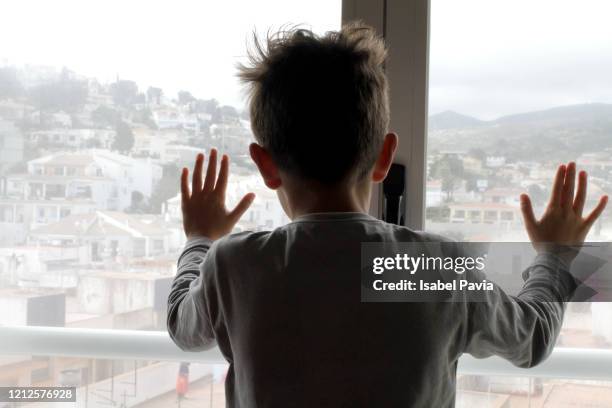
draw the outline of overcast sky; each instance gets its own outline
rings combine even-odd
[[[122,78],[136,80],[143,88],[150,85],[162,87],[167,94],[174,95],[179,89],[185,89],[202,98],[213,98],[240,107],[242,99],[233,64],[243,56],[249,33],[255,28],[262,32],[286,23],[304,23],[319,32],[339,28],[341,14],[340,0],[267,0],[127,1],[109,0],[41,1],[21,0],[4,3],[0,17],[0,58],[5,57],[10,64],[32,63],[67,67],[81,74],[111,82],[117,74]],[[432,15],[430,77],[430,114],[450,109],[485,119],[503,115],[568,104],[591,102],[612,102],[612,0],[432,0]]]
[[[430,52],[430,114],[449,109],[487,119],[506,114],[522,112],[562,105],[593,102],[612,102],[612,0],[432,0],[432,18]]]
[[[31,63],[66,66],[77,73],[96,77],[104,81],[113,81],[117,74],[124,79],[132,79],[144,87],[151,85],[163,87],[165,93],[175,96],[178,89],[190,90],[196,97],[213,98],[237,106],[243,104],[239,85],[235,77],[235,64],[245,53],[247,40],[255,27],[260,33],[287,23],[302,24],[319,32],[338,29],[341,21],[341,0],[309,0],[305,1],[279,0],[189,0],[144,1],[138,0],[37,0],[20,0],[3,3],[0,15],[0,59],[5,56],[11,64]]]

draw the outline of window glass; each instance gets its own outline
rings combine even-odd
[[[610,42],[612,30],[608,17],[612,11],[612,3],[598,0],[574,1],[544,0],[540,1],[432,0],[430,57],[429,117],[426,195],[426,229],[460,240],[471,241],[527,241],[518,201],[520,193],[525,192],[531,196],[537,214],[541,214],[549,196],[553,176],[558,164],[573,160],[590,174],[587,208],[593,208],[600,195],[612,193],[612,87]],[[609,329],[612,305],[608,303],[572,303],[568,308],[558,346],[567,347],[612,349],[612,333]],[[550,403],[550,406],[601,406],[599,393],[612,394],[610,385],[574,383],[570,386],[550,386],[551,402],[571,398],[572,404]],[[590,232],[589,241],[606,241],[612,239],[612,213],[608,208]],[[506,393],[517,396],[522,393],[536,399],[540,391],[521,388],[519,379],[501,380]],[[477,384],[465,383],[466,388],[480,393]],[[544,382],[544,393],[549,392]]]
[[[273,192],[266,189],[247,153],[252,137],[244,92],[236,77],[236,63],[246,61],[246,50],[254,30],[263,35],[270,29],[300,24],[319,33],[340,28],[341,0],[289,1],[284,0],[203,2],[199,1],[131,2],[115,1],[23,1],[4,5],[0,18],[0,287],[0,324],[133,329],[165,329],[166,300],[178,255],[185,241],[182,231],[178,180],[181,167],[193,165],[196,154],[215,147],[229,155],[232,164],[227,206],[234,206],[245,193],[255,191],[257,198],[235,230],[271,229],[288,222]]]
[[[427,229],[459,235],[466,240],[525,240],[526,236],[521,221],[508,228],[504,221],[520,220],[518,194],[528,192],[539,212],[546,203],[557,164],[573,160],[590,173],[588,205],[592,206],[602,193],[610,193],[612,181],[612,97],[609,90],[612,86],[612,55],[609,51],[612,28],[606,17],[612,9],[609,2],[594,0],[579,3],[570,1],[499,1],[471,0],[464,2],[433,0],[432,6],[429,101],[430,108],[427,167]],[[465,210],[470,220],[482,211],[500,214],[494,225],[465,225],[451,222],[453,214],[463,215]],[[612,236],[612,219],[608,210],[590,233],[590,240],[609,240]]]
[[[340,28],[341,0],[191,1],[133,2],[110,0],[45,2],[28,0],[4,4],[0,18],[0,325],[29,325],[80,328],[165,330],[167,297],[179,252],[184,244],[178,191],[180,167],[192,165],[196,154],[215,147],[228,154],[232,163],[227,206],[234,206],[245,193],[255,191],[257,199],[238,225],[237,230],[273,229],[287,221],[273,192],[266,190],[249,158],[247,147],[252,138],[244,95],[235,75],[235,63],[244,60],[253,29],[262,34],[286,24],[300,24],[319,33]],[[91,405],[151,406],[190,405],[225,407],[223,385],[226,367],[173,362],[92,360],[84,358],[0,356],[0,385],[73,385],[79,388],[78,400]],[[189,399],[177,401],[178,394],[187,392]]]

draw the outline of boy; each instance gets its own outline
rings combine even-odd
[[[184,227],[188,240],[179,262],[168,305],[168,330],[175,343],[184,350],[203,350],[217,345],[230,365],[226,380],[227,406],[241,407],[454,407],[457,359],[465,352],[481,357],[499,355],[522,367],[531,367],[545,359],[553,347],[562,322],[565,301],[569,299],[576,285],[568,272],[568,260],[549,252],[539,243],[580,244],[607,203],[605,196],[586,218],[582,217],[587,181],[585,172],[580,172],[575,194],[576,164],[558,167],[548,208],[540,221],[535,218],[528,196],[520,197],[528,235],[539,251],[520,295],[513,299],[498,289],[488,302],[360,303],[360,250],[362,242],[439,242],[440,237],[385,223],[368,215],[371,186],[384,180],[392,162],[398,138],[387,130],[389,113],[387,81],[383,69],[386,52],[383,42],[367,27],[354,24],[320,38],[304,30],[288,30],[269,39],[266,48],[258,44],[248,67],[241,67],[241,78],[249,85],[252,128],[257,141],[250,146],[250,153],[267,187],[275,190],[292,223],[268,232],[228,234],[255,197],[248,193],[233,210],[227,211],[224,204],[229,162],[223,155],[217,176],[217,152],[211,149],[205,178],[203,154],[197,157],[190,189],[187,169],[183,170],[181,181]]]

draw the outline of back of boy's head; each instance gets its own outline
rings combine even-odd
[[[344,26],[339,32],[329,32],[320,37],[307,30],[299,29],[284,30],[268,36],[265,46],[255,37],[255,49],[249,53],[249,66],[241,65],[239,76],[249,87],[250,115],[252,129],[256,139],[271,155],[279,169],[302,179],[332,185],[345,180],[352,175],[363,177],[369,172],[378,157],[389,123],[388,88],[384,65],[387,53],[383,40],[369,27],[359,23]]]

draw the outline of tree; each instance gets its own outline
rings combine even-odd
[[[454,192],[457,186],[459,180],[450,173],[445,172],[442,176],[441,189],[446,195],[446,201],[453,201]]]
[[[122,153],[126,153],[130,152],[133,146],[135,141],[134,136],[132,130],[128,124],[123,121],[119,121],[116,126],[116,136],[114,142],[113,140],[112,149],[118,151]]]
[[[182,90],[178,92],[178,103],[181,105],[186,105],[196,101],[196,99],[191,93],[187,91]]]
[[[150,208],[153,213],[161,213],[162,206],[165,201],[176,196],[179,191],[179,185],[178,181],[180,177],[180,170],[178,166],[174,164],[167,164],[163,166],[162,177],[155,188],[151,196],[150,203]]]
[[[147,98],[147,102],[150,104],[160,105],[161,103],[161,99],[163,95],[163,92],[161,88],[156,87],[152,87],[150,86],[147,90],[146,94]]]
[[[206,100],[200,99],[196,99],[194,106],[194,113],[207,113],[212,115],[216,112],[219,105],[218,101],[215,99]]]
[[[463,162],[455,156],[449,155],[444,155],[444,156],[435,161],[432,165],[431,172],[433,177],[441,179],[441,188],[443,192],[445,192],[447,200],[451,201],[455,190],[464,174]]]
[[[466,187],[465,187],[467,192],[477,192],[479,191],[478,186],[478,178],[474,175],[470,174],[466,174],[464,178],[465,178],[466,182]]]
[[[22,95],[24,91],[22,85],[17,76],[17,72],[15,68],[9,67],[0,68],[0,99],[12,98],[16,98]]]
[[[157,125],[153,118],[152,112],[149,108],[145,108],[134,112],[132,119],[134,122],[141,123],[145,125],[151,129],[157,129]]]
[[[116,127],[121,118],[120,113],[116,110],[112,108],[108,107],[104,105],[99,105],[91,114],[91,118],[92,122],[98,126],[103,127]]]
[[[149,206],[147,202],[146,198],[140,191],[134,190],[131,194],[131,202],[130,206],[125,209],[125,212],[130,213],[138,213],[140,214],[149,212]]]
[[[37,107],[41,111],[49,110],[54,111],[62,110],[68,112],[72,112],[81,110],[87,100],[88,92],[87,81],[77,80],[72,72],[64,68],[58,80],[37,85],[30,89],[29,96],[31,103]]]
[[[138,88],[137,84],[133,81],[129,80],[117,80],[116,82],[110,85],[110,92],[114,102],[118,105],[123,107],[127,107],[133,104],[137,99],[138,92]]]
[[[219,124],[223,123],[223,117],[222,112],[220,108],[217,108],[211,115],[211,123],[215,124]]]
[[[226,117],[235,118],[239,118],[239,114],[235,107],[229,105],[225,105],[220,108],[223,116]]]

